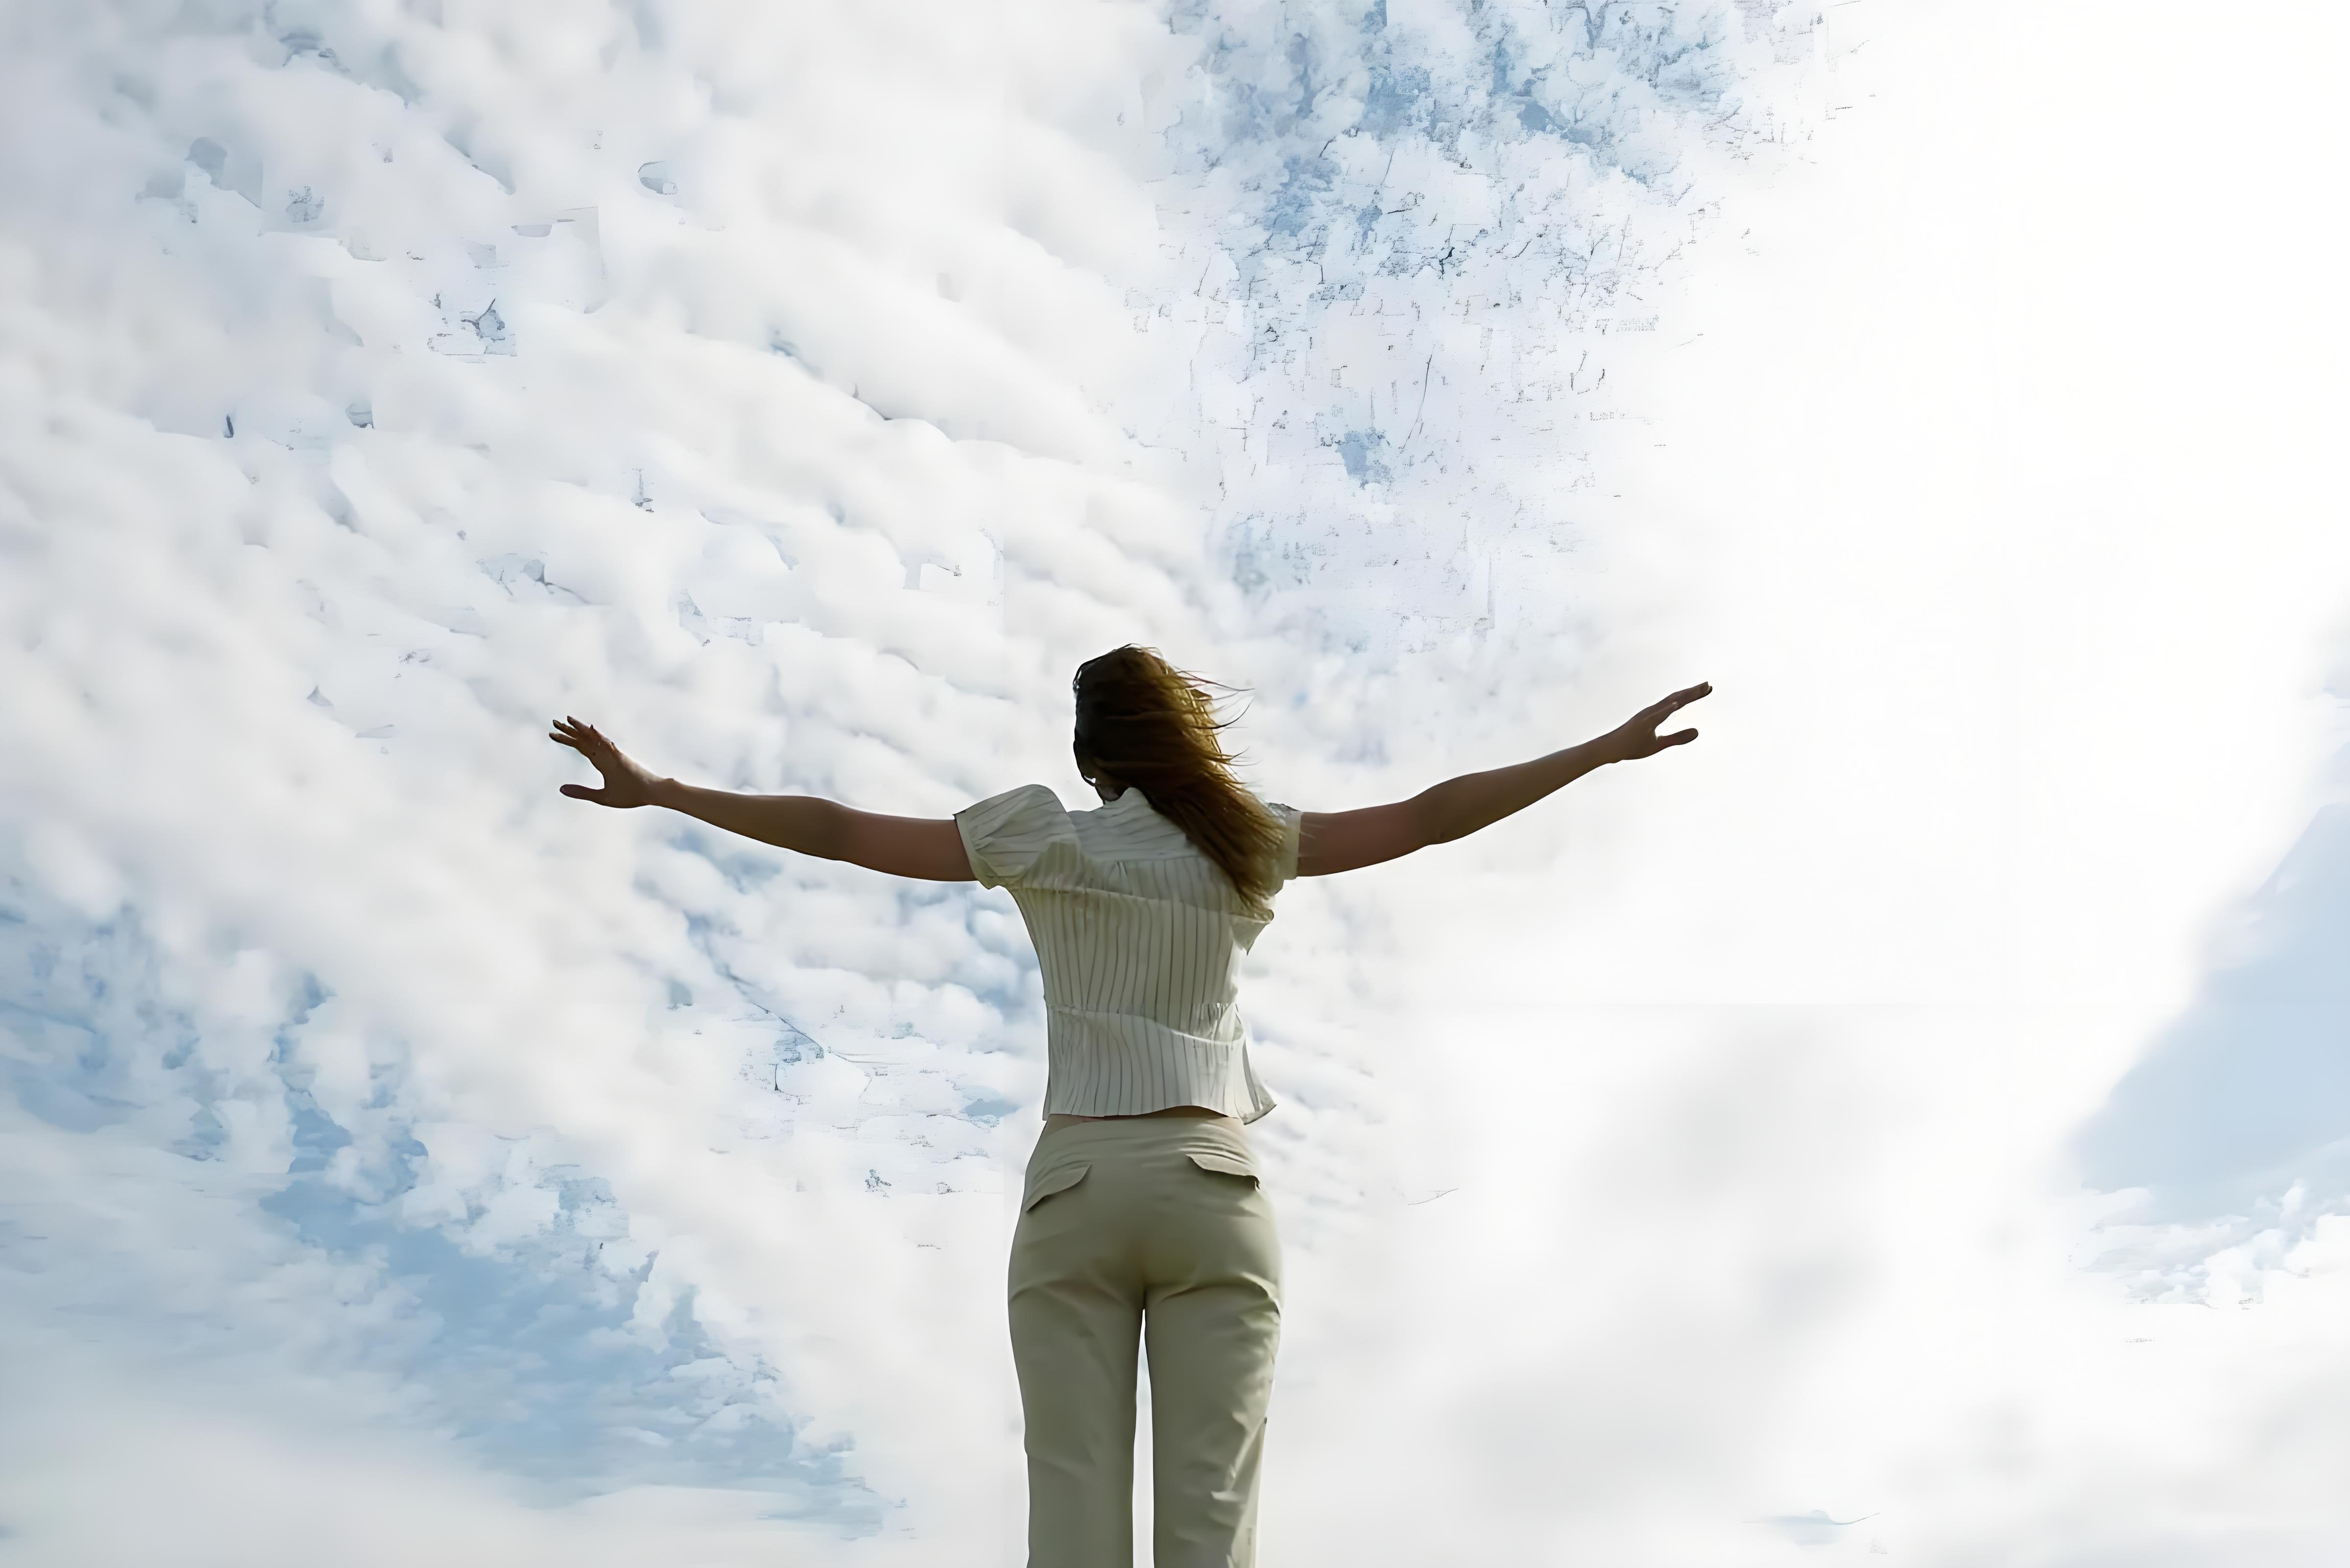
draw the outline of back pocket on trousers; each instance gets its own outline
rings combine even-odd
[[[1090,1168],[1086,1162],[1058,1168],[1033,1179],[1023,1205],[1024,1211],[1034,1209],[1044,1199],[1073,1187],[1085,1178]]]
[[[1196,1165],[1206,1170],[1231,1174],[1245,1178],[1253,1185],[1261,1185],[1257,1173],[1249,1162],[1236,1156],[1211,1150],[1192,1149],[1185,1152]]]

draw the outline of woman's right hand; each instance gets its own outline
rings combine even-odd
[[[1687,743],[1697,738],[1698,732],[1693,727],[1660,737],[1655,732],[1659,724],[1680,708],[1711,693],[1711,682],[1702,683],[1679,691],[1640,711],[1609,735],[1611,745],[1618,760],[1636,760],[1650,756],[1670,746]]]
[[[603,780],[601,788],[567,784],[559,787],[564,795],[617,808],[632,808],[651,804],[653,788],[660,781],[617,748],[594,727],[567,717],[556,722],[549,738],[580,752],[597,768]]]

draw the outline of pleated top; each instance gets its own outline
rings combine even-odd
[[[1134,1116],[1181,1105],[1200,1105],[1253,1123],[1275,1106],[1249,1062],[1249,1033],[1236,1005],[1237,967],[1272,916],[1252,914],[1220,867],[1132,786],[1098,809],[1071,813],[1049,787],[1032,783],[979,802],[955,815],[974,874],[983,887],[1007,888],[1020,910],[1037,952],[1046,1008],[1048,1074],[1045,1115]],[[1295,877],[1301,812],[1285,805],[1266,802],[1285,826],[1278,874],[1283,884]]]

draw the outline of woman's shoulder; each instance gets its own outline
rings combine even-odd
[[[1071,836],[1075,831],[1071,814],[1052,787],[1037,782],[1018,785],[974,803],[954,815],[969,834],[991,839]]]
[[[1017,785],[975,803],[958,815],[981,813],[1002,814],[1049,814],[1068,815],[1055,790],[1044,784],[1033,782]]]
[[[1068,812],[1052,788],[1039,783],[1015,786],[969,805],[955,814],[976,878],[985,887],[1021,886],[1034,879],[1048,864],[1056,846],[1076,844],[1076,831]]]

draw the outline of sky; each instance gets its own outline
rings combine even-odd
[[[557,794],[589,771],[546,729],[576,713],[660,774],[931,815],[1032,780],[1090,805],[1067,749],[1074,666],[1128,640],[1235,686],[1244,777],[1270,799],[1338,811],[1581,742],[1699,680],[1698,743],[1602,771],[1475,837],[1285,890],[1243,979],[1287,1292],[1261,1516],[1261,1561],[2159,1565],[2334,1563],[2350,1552],[2350,541],[2330,481],[2345,333],[2323,189],[2339,17],[2256,3],[2217,24],[2114,5],[1124,5],[1073,0],[790,5],[188,3],[16,7],[0,31],[0,1564],[1018,1563],[1025,1508],[1002,1272],[1045,1086],[1040,982],[1009,896],[795,857],[658,810],[615,815]]]

